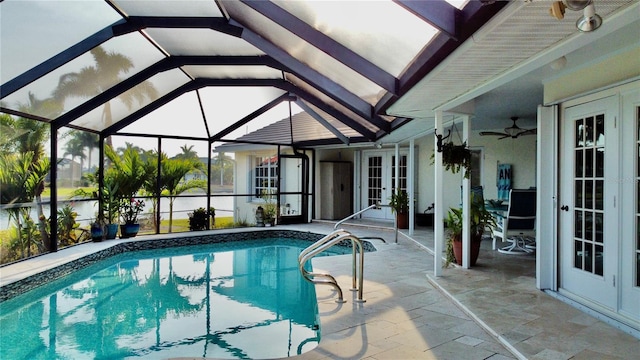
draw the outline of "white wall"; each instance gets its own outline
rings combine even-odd
[[[471,148],[483,150],[482,184],[484,188],[484,195],[485,199],[497,198],[496,175],[498,163],[507,163],[512,164],[513,178],[512,188],[528,188],[536,185],[536,136],[525,136],[514,139],[509,138],[500,140],[496,137],[480,136],[477,132],[473,132],[469,143]],[[416,189],[418,196],[418,203],[415,212],[422,212],[433,203],[435,197],[433,184],[434,172],[431,157],[434,147],[434,138],[432,134],[416,140],[418,163],[418,183]],[[446,171],[444,175],[445,192],[444,196],[445,208],[460,207],[460,189],[463,177],[461,173],[455,174]]]

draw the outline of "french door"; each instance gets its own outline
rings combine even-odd
[[[384,205],[388,204],[391,196],[395,187],[395,151],[373,151],[369,152],[363,152],[362,171],[363,178],[362,191],[361,195],[363,208],[375,204],[379,202]],[[372,209],[363,213],[363,218],[386,219],[395,219],[389,207],[383,207],[380,209]],[[399,181],[400,189],[406,190],[407,158],[407,154],[400,153]]]
[[[620,203],[618,192],[618,183],[620,167],[619,156],[618,97],[610,97],[566,109],[562,123],[561,190],[560,214],[561,280],[560,285],[562,289],[612,310],[617,309],[618,293],[617,288],[619,259],[618,250],[620,239],[619,221]]]

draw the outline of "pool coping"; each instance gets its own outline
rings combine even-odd
[[[98,262],[120,254],[137,251],[219,243],[226,243],[247,240],[254,240],[277,237],[282,238],[292,238],[314,242],[327,235],[315,232],[287,229],[243,229],[234,229],[202,231],[195,234],[193,232],[183,233],[140,236],[135,238],[110,240],[95,243],[91,242],[77,245],[0,268],[0,303],[53,281]],[[363,240],[364,251],[376,251],[375,246]],[[337,245],[351,247],[350,241],[345,241]]]

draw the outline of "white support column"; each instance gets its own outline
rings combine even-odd
[[[413,236],[415,224],[415,184],[414,180],[415,174],[414,160],[415,152],[415,140],[411,138],[409,145],[409,152],[407,160],[407,184],[409,199],[409,234]]]
[[[393,186],[392,189],[393,193],[395,193],[400,189],[399,176],[400,172],[399,168],[400,164],[399,157],[399,143],[395,143],[395,159],[394,164],[395,168],[394,177],[395,189]],[[398,229],[397,216],[394,217],[394,222],[396,230]],[[397,230],[396,232],[396,244],[397,242]]]
[[[442,259],[442,255],[444,247],[444,229],[443,218],[444,211],[443,206],[444,202],[443,187],[443,174],[444,170],[442,164],[442,153],[438,152],[437,143],[437,137],[434,136],[434,140],[435,144],[434,149],[434,185],[435,189],[434,194],[434,264],[434,276],[441,276],[443,263]],[[443,127],[443,114],[442,110],[435,110],[435,129],[437,134],[442,134],[444,130]]]
[[[470,204],[470,179],[463,176],[462,185],[462,198],[463,220],[462,243],[462,267],[466,269],[470,268],[470,237],[470,213],[471,209]],[[470,123],[469,116],[467,115],[462,116],[463,122],[463,139],[469,147]],[[467,170],[462,170],[463,175],[465,175]]]

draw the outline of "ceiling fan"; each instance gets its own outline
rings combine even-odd
[[[536,135],[536,128],[530,129],[523,129],[516,125],[518,118],[514,116],[510,118],[513,122],[512,126],[504,128],[504,132],[482,131],[484,132],[480,132],[480,136],[501,136],[498,140],[506,138],[512,138],[514,139],[520,136],[529,135]]]

